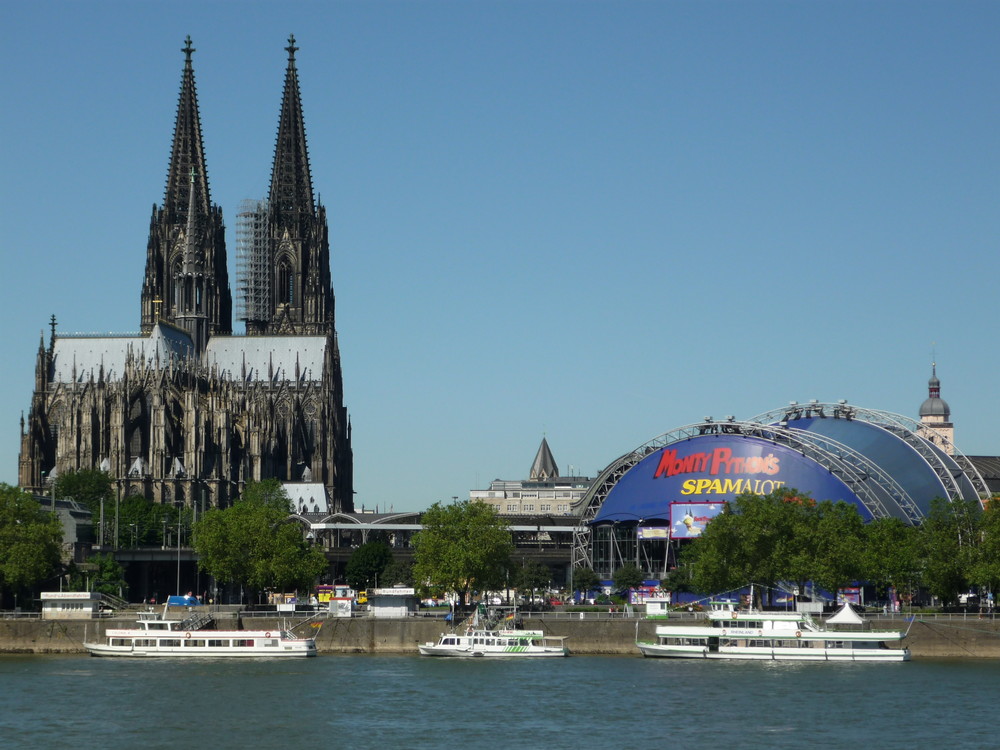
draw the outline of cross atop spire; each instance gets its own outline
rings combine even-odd
[[[190,35],[187,35],[185,41],[185,46],[180,50],[185,53],[186,64],[191,65],[192,53],[196,51],[192,45],[192,41]]]
[[[289,54],[289,61],[292,62],[294,61],[294,54],[299,48],[295,46],[295,42],[294,35],[290,34],[288,39],[289,45],[288,47],[284,48]]]

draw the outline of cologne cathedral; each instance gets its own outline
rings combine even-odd
[[[204,508],[228,505],[247,481],[274,478],[291,483],[311,484],[316,490],[307,511],[353,511],[353,459],[349,418],[343,402],[342,372],[335,323],[326,211],[313,196],[293,37],[286,49],[288,57],[268,198],[241,209],[237,313],[246,325],[246,336],[233,335],[233,302],[229,280],[222,209],[211,200],[192,60],[194,50],[188,37],[163,204],[153,207],[141,291],[140,334],[125,336],[79,336],[57,333],[54,315],[48,344],[43,333],[37,353],[33,396],[27,421],[22,418],[19,484],[39,494],[60,473],[86,469],[104,469],[115,479],[120,497],[139,494],[155,502]]]

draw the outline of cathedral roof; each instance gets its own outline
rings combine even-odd
[[[124,373],[126,362],[130,356],[142,362],[167,364],[170,360],[182,357],[192,349],[191,337],[183,330],[168,324],[158,323],[149,336],[59,336],[53,343],[53,378],[55,382],[78,382],[103,377],[107,380],[119,379]]]
[[[118,380],[124,374],[126,362],[130,356],[148,365],[159,363],[163,366],[189,355],[192,348],[191,337],[183,330],[160,320],[149,336],[60,336],[54,341],[53,376],[55,382],[80,382],[92,379]],[[216,368],[224,379],[262,382],[322,380],[328,339],[324,336],[284,336],[215,336],[209,340],[203,363],[207,366]]]
[[[320,513],[327,514],[331,512],[328,494],[324,485],[320,482],[282,482],[283,487],[288,495],[294,511],[298,513]]]
[[[253,381],[310,380],[317,381],[322,379],[328,338],[324,336],[215,336],[210,339],[205,355],[206,365],[217,367],[227,378]]]

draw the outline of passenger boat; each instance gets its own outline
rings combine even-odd
[[[114,628],[106,630],[104,643],[84,643],[85,648],[93,656],[142,657],[308,657],[317,655],[315,638],[297,638],[287,630],[216,630],[203,628],[213,619],[207,613],[195,613],[182,620],[167,620],[165,605],[163,613],[151,611],[141,613],[134,628],[118,629]]]
[[[471,629],[463,633],[443,633],[437,642],[427,642],[418,646],[421,655],[430,656],[461,657],[563,657],[569,655],[569,651],[565,644],[566,636],[545,636],[542,631],[514,629],[484,630]]]
[[[637,642],[637,646],[644,656],[655,657],[798,661],[840,661],[901,662],[910,660],[910,651],[900,645],[906,632],[888,631],[829,629],[818,625],[809,614],[797,612],[765,612],[754,610],[737,610],[731,602],[714,603],[707,615],[708,625],[664,625],[656,627],[657,643]],[[827,623],[862,626],[864,621],[846,604]]]

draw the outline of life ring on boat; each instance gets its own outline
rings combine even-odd
[[[796,631],[796,633],[795,634],[797,638],[801,638],[801,634],[802,635],[801,631]]]
[[[269,631],[265,632],[265,638],[269,638],[271,637],[271,633]]]
[[[185,636],[186,639],[190,639],[191,637],[191,633],[186,631]]]

